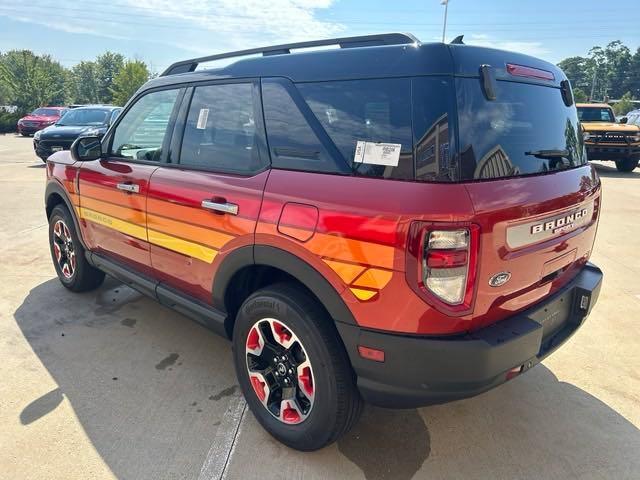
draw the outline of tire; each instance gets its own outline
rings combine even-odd
[[[30,135],[31,134],[21,132],[20,134],[25,137],[29,137]]]
[[[623,172],[627,173],[631,172],[638,166],[639,160],[636,158],[630,158],[628,159],[620,160],[616,160],[616,167],[619,172]]]
[[[237,315],[233,335],[234,364],[241,389],[252,412],[263,427],[275,438],[291,448],[302,451],[313,451],[332,443],[346,433],[358,421],[362,408],[362,401],[356,386],[355,377],[346,353],[332,320],[321,305],[306,291],[292,283],[278,283],[255,292],[244,301]],[[276,360],[279,356],[272,351],[273,340],[276,330],[287,342],[293,342],[286,355],[292,359],[282,370]],[[295,383],[294,393],[286,396],[273,384],[273,380]],[[273,362],[269,367],[250,374],[249,364],[256,368],[262,366],[261,359],[265,356],[270,363],[273,355]],[[287,370],[287,365],[293,367],[287,371],[294,374],[289,377],[275,377],[277,371]],[[263,351],[259,358],[251,352],[254,347]],[[261,343],[255,339],[262,336],[262,347],[255,347]],[[293,404],[282,398],[294,398]],[[260,330],[260,335],[256,335],[256,328]],[[262,398],[257,394],[263,392]],[[282,346],[275,342],[276,347]]]
[[[52,259],[58,277],[63,286],[74,292],[83,292],[92,290],[98,287],[103,283],[105,276],[103,272],[90,265],[86,260],[84,248],[79,240],[71,214],[65,206],[59,205],[53,209],[49,219],[49,242]]]

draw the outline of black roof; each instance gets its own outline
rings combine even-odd
[[[162,86],[208,80],[261,77],[285,77],[295,82],[338,80],[384,77],[399,77],[425,75],[446,75],[477,76],[481,65],[488,64],[497,68],[499,77],[507,62],[552,71],[555,76],[555,86],[566,78],[558,67],[545,61],[518,53],[461,44],[421,43],[414,37],[408,34],[385,34],[377,36],[356,37],[274,46],[180,61],[169,67],[161,76],[151,80],[143,86],[142,90]],[[192,71],[200,64],[208,61],[231,58],[240,58],[224,67]],[[341,48],[305,51],[292,54],[291,49],[334,44]],[[262,56],[245,57],[249,54],[255,55],[262,52]]]

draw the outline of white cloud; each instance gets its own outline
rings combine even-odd
[[[544,57],[551,53],[551,51],[543,46],[542,42],[532,41],[499,40],[487,34],[470,34],[469,36],[465,36],[465,43],[473,45],[489,47],[517,52],[539,57]]]
[[[240,2],[236,0],[185,0],[178,2],[174,0],[123,0],[127,3],[114,8],[108,2],[91,14],[93,21],[86,22],[79,19],[78,4],[72,0],[59,0],[56,14],[68,16],[68,21],[49,20],[36,11],[30,12],[27,7],[19,12],[11,9],[0,11],[0,15],[20,21],[33,23],[69,33],[86,34],[107,38],[149,42],[181,48],[198,54],[202,54],[302,40],[324,38],[337,35],[345,29],[344,25],[318,19],[317,12],[330,7],[336,0],[247,0]]]

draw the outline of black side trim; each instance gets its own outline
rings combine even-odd
[[[128,286],[152,298],[157,299],[156,292],[156,288],[158,282],[146,276],[140,274],[132,270],[97,253],[87,252],[86,256],[89,263],[113,277],[119,280]]]
[[[275,267],[286,272],[294,277],[307,287],[320,301],[335,321],[349,324],[356,325],[355,319],[339,295],[330,283],[316,270],[310,265],[296,256],[284,250],[270,246],[260,245],[255,245],[254,252],[255,264]]]
[[[162,304],[186,316],[207,327],[222,336],[227,337],[226,331],[224,327],[226,318],[225,313],[201,302],[171,289],[148,277],[140,274],[120,264],[95,253],[87,252],[86,256],[90,264],[121,281],[128,286],[158,301]]]
[[[69,211],[73,220],[76,232],[81,243],[85,250],[88,250],[84,241],[77,216],[72,204],[64,187],[55,180],[49,180],[46,186],[45,193],[45,207],[46,209],[50,198],[53,194],[58,194],[62,198],[65,205]]]
[[[160,303],[173,309],[189,317],[199,323],[207,327],[223,337],[227,337],[227,333],[225,328],[226,314],[223,312],[196,300],[181,294],[172,289],[160,284],[156,288],[157,297]]]
[[[225,304],[225,297],[227,289],[233,276],[244,267],[252,266],[255,264],[254,259],[254,247],[251,245],[238,248],[228,254],[218,268],[215,275],[212,291],[212,302],[214,307],[222,311],[226,311]]]

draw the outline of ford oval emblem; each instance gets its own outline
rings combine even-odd
[[[509,272],[501,272],[492,276],[489,280],[489,285],[492,287],[498,287],[503,285],[509,281],[511,277],[511,273]]]

